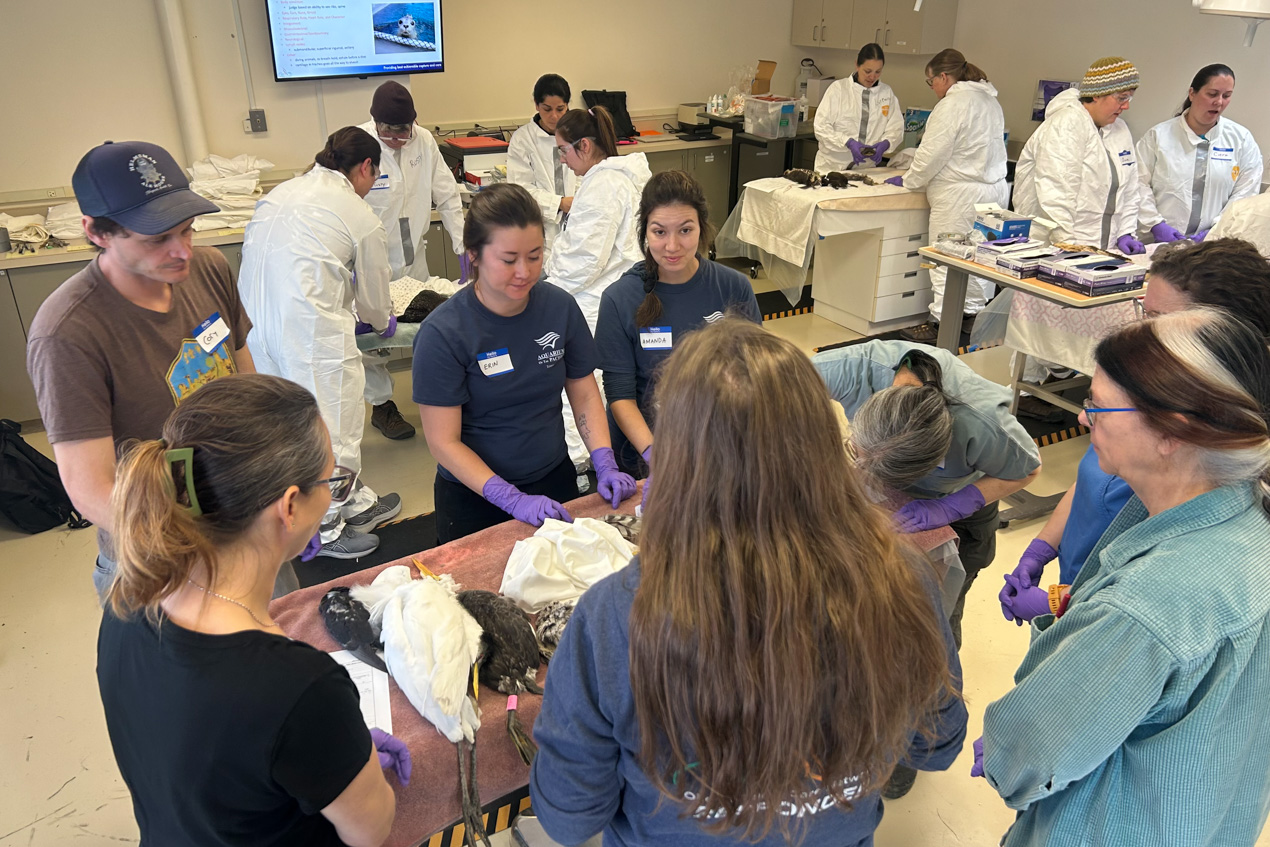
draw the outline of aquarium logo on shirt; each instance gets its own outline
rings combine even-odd
[[[538,364],[543,365],[549,368],[564,359],[565,349],[557,346],[563,337],[554,331],[549,332],[533,340],[543,348],[537,359]]]

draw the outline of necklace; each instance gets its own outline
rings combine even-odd
[[[187,578],[187,582],[206,594],[241,607],[262,627],[267,628],[278,628],[277,623],[267,624],[263,621],[252,611],[250,607],[239,601],[211,590],[203,586],[196,582],[191,578]]]

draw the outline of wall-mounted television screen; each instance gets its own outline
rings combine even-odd
[[[441,0],[422,2],[374,3],[363,0],[267,0],[266,4],[276,81],[440,72],[444,71]]]

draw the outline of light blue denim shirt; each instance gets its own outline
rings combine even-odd
[[[1255,485],[1241,484],[1218,488],[1150,518],[1139,497],[1133,496],[1094,548],[1074,584],[1071,604],[1060,620],[1046,614],[1032,621],[1032,644],[1015,676],[1016,687],[985,710],[984,765],[987,779],[1019,815],[1004,844],[1181,847],[1253,845],[1266,819],[1270,798],[1270,527]]]

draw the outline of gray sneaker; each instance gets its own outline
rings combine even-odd
[[[347,522],[339,537],[332,541],[322,545],[318,556],[339,559],[356,559],[374,552],[379,545],[379,539],[377,535],[360,532],[348,526]]]
[[[352,517],[346,519],[346,525],[363,533],[369,532],[398,515],[402,508],[400,496],[394,492],[380,496],[375,504],[366,510]]]

